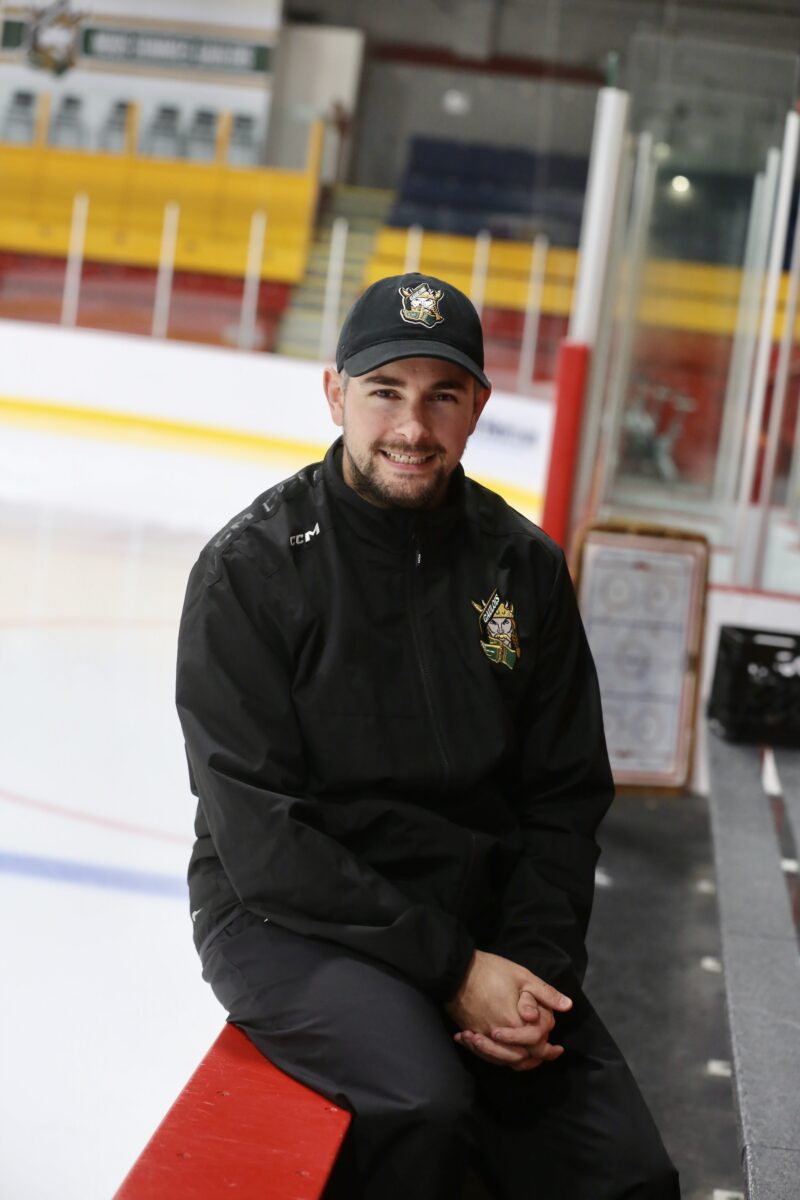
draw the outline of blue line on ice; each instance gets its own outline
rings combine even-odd
[[[101,864],[50,858],[0,851],[0,872],[21,875],[65,883],[73,883],[136,893],[187,899],[188,893],[186,881],[179,877],[145,872]]]

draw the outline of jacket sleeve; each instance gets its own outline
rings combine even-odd
[[[397,887],[326,833],[318,802],[303,793],[305,769],[303,739],[292,701],[292,665],[288,648],[269,610],[269,579],[259,574],[257,589],[252,583],[254,568],[233,546],[219,561],[209,580],[201,557],[190,578],[181,623],[178,651],[177,702],[191,772],[215,850],[239,899],[247,909],[299,934],[324,938],[390,965],[436,998],[446,1000],[456,991],[468,965],[475,946],[458,919],[440,908],[414,902]]]
[[[561,555],[552,590],[544,610],[538,638],[538,658],[520,727],[521,775],[517,807],[525,851],[504,893],[500,950],[513,958],[524,947],[525,966],[546,977],[558,976],[564,968],[572,970],[581,981],[586,969],[585,939],[594,895],[594,873],[599,851],[594,834],[613,798],[614,790],[606,749],[597,677],[566,564]]]

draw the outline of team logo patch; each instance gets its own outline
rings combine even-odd
[[[514,613],[514,606],[503,601],[495,588],[488,601],[478,603],[472,600],[472,605],[479,614],[479,623],[482,649],[489,660],[496,663],[502,663],[512,670],[521,656],[521,650]]]
[[[412,288],[398,288],[402,299],[401,318],[408,323],[419,323],[428,328],[432,328],[444,319],[439,309],[438,305],[444,294],[442,290],[434,291],[424,282]]]
[[[43,8],[30,10],[30,24],[28,29],[26,45],[28,62],[34,67],[48,70],[58,77],[76,65],[80,26],[86,14],[68,11],[70,0],[56,0]]]

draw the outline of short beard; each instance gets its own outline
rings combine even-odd
[[[443,465],[439,466],[431,480],[422,490],[406,493],[400,488],[396,491],[386,486],[378,477],[377,464],[377,456],[382,452],[376,447],[372,447],[372,455],[365,469],[361,469],[351,454],[345,442],[344,449],[354,490],[365,500],[382,507],[392,507],[414,510],[435,507],[442,500],[447,488],[447,474]]]

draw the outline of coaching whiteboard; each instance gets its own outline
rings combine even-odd
[[[690,769],[693,719],[697,690],[708,555],[706,540],[696,535],[639,528],[598,527],[588,530],[581,542],[577,592],[599,679],[607,741],[614,778],[618,784],[681,787],[687,783]]]

